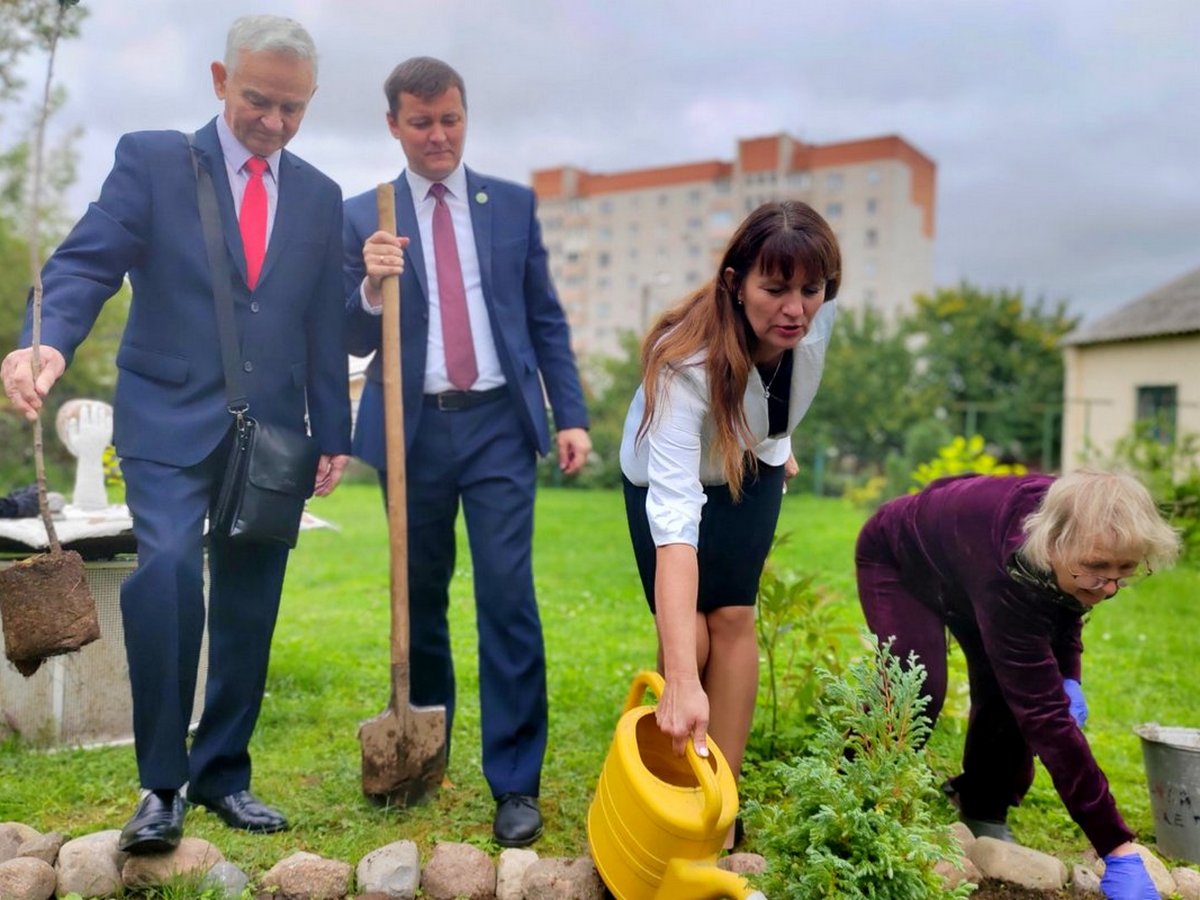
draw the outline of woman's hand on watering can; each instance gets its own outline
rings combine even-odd
[[[698,679],[694,678],[666,679],[663,693],[659,700],[655,714],[659,729],[671,737],[673,750],[678,755],[683,756],[689,736],[693,741],[697,754],[702,757],[707,757],[706,735],[709,717],[708,699]]]

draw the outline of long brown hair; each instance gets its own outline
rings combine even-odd
[[[658,392],[687,360],[703,351],[708,384],[710,410],[715,426],[715,452],[734,498],[740,496],[746,450],[753,440],[742,405],[757,339],[741,307],[735,303],[746,277],[755,269],[765,275],[790,281],[798,270],[811,280],[825,280],[825,300],[836,297],[842,271],[837,240],[827,222],[806,203],[789,200],[764,203],[750,214],[732,235],[713,279],[660,316],[645,337],[640,351],[646,403],[637,438],[642,440],[656,412]]]

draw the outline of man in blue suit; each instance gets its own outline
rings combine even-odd
[[[547,735],[545,656],[532,576],[532,536],[537,457],[551,448],[545,402],[553,410],[559,466],[566,475],[579,471],[590,452],[586,411],[565,316],[551,282],[531,190],[474,172],[461,164],[466,125],[465,85],[457,72],[441,61],[419,56],[400,64],[385,82],[388,127],[404,151],[408,168],[394,181],[399,238],[379,231],[374,190],[347,200],[344,233],[349,350],[364,356],[380,348],[381,281],[388,275],[401,275],[402,390],[405,419],[412,703],[446,706],[448,734],[454,710],[455,686],[447,622],[448,590],[455,562],[455,522],[461,498],[471,550],[479,639],[483,770],[497,804],[493,825],[496,841],[504,846],[528,846],[542,833],[542,820],[537,800]],[[378,469],[387,488],[381,360],[378,352],[367,371],[355,432],[353,453]]]
[[[348,459],[350,431],[341,277],[341,195],[336,183],[282,148],[298,129],[316,85],[316,53],[311,38],[299,24],[273,15],[237,19],[229,32],[225,60],[211,65],[214,88],[225,112],[196,132],[194,158],[183,133],[168,131],[129,133],[122,138],[100,195],[45,266],[40,374],[34,375],[29,346],[9,354],[0,368],[6,393],[17,408],[32,417],[92,327],[103,304],[129,275],[132,287],[131,309],[117,356],[114,433],[138,546],[138,567],[122,586],[121,603],[132,690],[135,748],[143,796],[119,840],[121,851],[158,853],[179,845],[186,802],[207,807],[230,826],[260,833],[283,830],[287,819],[251,794],[249,742],[260,708],[287,557],[287,548],[230,542],[209,536],[209,653],[205,703],[189,754],[186,743],[205,617],[202,578],[205,519],[218,490],[232,441],[209,265],[198,207],[194,162],[209,171],[217,194],[251,416],[311,431],[322,452],[315,488],[317,495],[333,490]]]

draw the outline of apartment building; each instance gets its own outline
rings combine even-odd
[[[794,198],[808,203],[824,215],[838,235],[845,261],[840,299],[846,307],[872,306],[890,317],[907,307],[915,293],[933,291],[935,163],[898,135],[819,145],[780,134],[739,140],[735,161],[714,160],[604,174],[567,166],[532,173],[544,239],[550,254],[552,274],[571,323],[576,351],[582,354],[611,354],[618,350],[618,334],[629,329],[641,335],[656,314],[712,276],[727,240],[744,216],[764,201]]]

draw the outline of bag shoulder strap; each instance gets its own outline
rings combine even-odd
[[[198,205],[209,263],[220,343],[229,412],[239,416],[248,412],[249,406],[240,373],[241,359],[232,297],[230,289],[231,279],[219,219],[219,213],[215,191],[210,172],[198,163],[194,133],[186,133],[186,138],[196,179]]]

